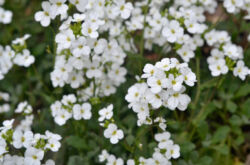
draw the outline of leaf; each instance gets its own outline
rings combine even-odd
[[[85,140],[77,136],[69,136],[66,140],[66,142],[68,145],[77,149],[87,149],[88,147]]]
[[[229,120],[230,124],[232,124],[234,126],[240,126],[242,123],[242,119],[237,115],[233,115]]]
[[[189,141],[185,142],[182,144],[180,144],[181,151],[182,153],[186,153],[190,152],[195,149],[195,145],[191,142],[187,142]]]
[[[213,160],[212,158],[208,156],[203,156],[205,157],[202,157],[199,159],[198,160],[196,163],[196,165],[211,165]]]
[[[242,85],[238,91],[235,96],[236,98],[246,96],[249,94],[250,94],[250,84],[244,84],[246,85]]]
[[[200,121],[202,122],[198,123],[198,127],[197,131],[199,135],[201,138],[201,139],[205,139],[207,135],[209,127],[208,129],[208,125],[206,121]]]
[[[249,118],[250,118],[250,107],[249,109],[250,105],[250,97],[248,100],[243,103],[242,109],[244,114]]]
[[[126,138],[126,140],[128,144],[128,145],[132,145],[135,139],[134,136],[130,135],[129,134]]]
[[[213,147],[213,148],[221,154],[226,155],[228,155],[230,150],[228,146],[224,145],[222,146],[221,145]]]
[[[222,141],[225,140],[228,135],[230,131],[230,127],[228,126],[222,126],[218,128],[214,134],[214,136],[212,138],[212,143],[217,143]]]
[[[237,107],[237,105],[233,102],[229,100],[229,101],[226,102],[226,109],[230,111],[232,113],[234,113],[236,111]]]
[[[84,159],[82,157],[78,156],[71,156],[69,159],[68,163],[66,164],[69,165],[86,165],[86,161],[84,161]]]

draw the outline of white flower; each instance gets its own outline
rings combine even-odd
[[[44,1],[43,3],[42,1],[42,5],[43,11],[40,11],[35,14],[35,20],[42,23],[40,24],[45,27],[49,26],[50,23],[52,18],[51,11],[51,7],[52,7],[50,3],[48,1]]]
[[[49,159],[49,161],[48,159],[44,165],[55,165],[55,162],[53,160]]]
[[[0,127],[0,130],[8,130],[12,128],[13,127],[14,119],[10,119],[12,120],[5,120],[3,123],[3,127]]]
[[[236,59],[240,57],[240,52],[238,50],[237,46],[233,44],[227,43],[229,44],[227,44],[223,46],[223,50],[224,54],[233,59]]]
[[[171,159],[171,157],[175,159],[177,159],[180,155],[180,149],[179,145],[175,144],[173,145],[169,145],[167,149],[167,152],[165,153],[166,157],[170,157]]]
[[[13,14],[12,12],[8,10],[4,10],[4,9],[0,7],[0,23],[7,24],[11,23]]]
[[[194,84],[196,81],[196,75],[192,72],[190,68],[186,67],[182,68],[180,69],[182,70],[180,70],[182,74],[184,77],[184,82],[189,86],[194,86]]]
[[[85,11],[86,6],[88,2],[87,0],[86,1],[84,0],[69,0],[70,2],[71,3],[75,5],[78,11],[83,12]]]
[[[86,73],[86,76],[90,79],[94,77],[96,78],[100,78],[102,76],[102,72],[100,67],[100,63],[97,61],[93,61],[90,65],[89,63],[89,68]]]
[[[154,65],[150,64],[146,64],[144,67],[143,72],[145,73],[140,77],[145,78],[147,78],[154,75],[155,73],[156,75],[157,69]]]
[[[18,45],[18,44],[23,46],[24,45],[26,40],[30,38],[32,36],[29,34],[25,34],[23,37],[17,38],[16,39],[12,41],[12,43]]]
[[[247,68],[242,60],[241,60],[237,62],[236,66],[233,71],[234,76],[238,76],[241,80],[245,80],[246,76],[249,75],[249,69]]]
[[[76,22],[82,22],[86,17],[86,15],[85,14],[81,14],[75,13],[73,16],[73,20],[71,21]]]
[[[228,71],[229,70],[224,59],[219,59],[217,63],[209,65],[209,68],[212,73],[212,76],[219,76],[221,74],[226,74]]]
[[[90,53],[90,48],[87,44],[87,40],[83,37],[79,37],[76,41],[74,41],[72,46],[73,46],[72,54],[76,57],[81,57],[79,56],[83,55],[88,57]]]
[[[0,155],[2,155],[7,152],[6,148],[7,144],[5,140],[2,138],[0,138]]]
[[[54,18],[58,15],[62,15],[62,16],[66,14],[67,14],[68,6],[65,4],[63,4],[67,1],[65,0],[50,0],[51,4],[52,2],[51,10],[52,18]]]
[[[147,80],[147,84],[151,87],[151,91],[154,93],[159,93],[162,89],[167,87],[168,83],[167,85],[168,81],[167,83],[168,80],[167,79],[163,77],[158,77],[160,78],[156,77],[149,77]]]
[[[54,118],[55,122],[59,125],[61,126],[65,124],[67,120],[69,120],[72,116],[73,115],[66,110],[62,109],[56,114],[56,116]]]
[[[162,35],[167,38],[168,41],[172,43],[176,42],[178,38],[182,37],[184,32],[183,28],[181,27],[180,26],[179,22],[175,21],[177,20],[173,20],[171,21],[169,22],[171,23],[167,23],[165,27],[164,27],[162,31]]]
[[[127,165],[135,165],[135,161],[132,159],[128,159],[127,161]]]
[[[242,7],[244,5],[244,1],[242,0],[225,0],[223,4],[225,8],[226,8],[229,13],[236,13],[237,11],[238,6],[239,7]]]
[[[116,2],[118,9],[122,18],[125,19],[129,18],[132,10],[133,10],[133,7],[131,3],[130,2],[126,3],[125,4],[125,0],[118,0],[114,1]]]
[[[82,26],[82,31],[81,31],[84,36],[92,38],[97,38],[99,35],[97,31],[98,27],[98,26],[97,24],[89,23],[83,23]]]
[[[182,84],[184,80],[183,75],[178,76],[176,77],[172,74],[171,73],[168,77],[167,82],[167,87],[169,88],[173,88],[174,91],[179,91],[182,87],[183,85]]]
[[[113,104],[112,104],[107,107],[100,110],[99,110],[98,114],[99,112],[100,118],[99,116],[98,121],[102,122],[103,121],[106,119],[108,120],[112,118],[113,114]]]
[[[121,158],[117,158],[113,155],[109,155],[108,159],[107,160],[107,165],[123,165],[124,163],[124,162]]]
[[[169,71],[171,69],[170,62],[169,58],[165,58],[163,59],[159,62],[157,62],[155,66],[160,69],[161,69],[165,71]],[[151,76],[153,76],[152,74]]]
[[[110,142],[113,144],[119,143],[117,142],[122,139],[124,136],[123,131],[117,128],[118,127],[114,124],[112,123],[110,124],[109,124],[107,129],[105,129],[104,134],[105,137],[110,139]]]
[[[175,91],[171,89],[170,88],[167,92],[169,93],[169,97],[167,101],[168,108],[171,110],[175,110],[173,109],[177,108],[182,111],[186,110],[187,107],[191,100],[189,96],[185,94],[181,94],[185,91],[185,87],[182,87],[180,91]]]
[[[192,50],[187,46],[181,46],[183,47],[177,50],[177,55],[178,53],[185,62],[189,62],[191,58],[193,58],[195,55],[193,51],[194,50]]]
[[[32,113],[32,108],[29,104],[28,106],[28,102],[26,101],[19,103],[17,109],[16,107],[15,113],[20,113],[25,112],[23,113],[28,114]]]
[[[73,116],[75,120],[80,120],[82,118],[86,120],[89,120],[90,119],[92,115],[91,110],[91,105],[88,103],[83,103],[82,105],[76,104],[73,106]]]
[[[18,53],[15,57],[13,61],[14,61],[14,63],[20,66],[28,67],[35,62],[35,60],[34,56],[30,55],[30,51],[28,49],[24,49],[21,55],[21,53]]]
[[[76,97],[74,94],[70,94],[68,95],[64,95],[61,102],[65,105],[69,105],[75,103],[77,98]]]
[[[49,149],[54,152],[57,152],[61,146],[61,144],[58,140],[54,139],[49,139],[48,143],[45,145],[45,148]]]
[[[99,157],[99,161],[102,162],[103,162],[108,159],[109,155],[110,154],[106,151],[108,150],[102,150],[102,153],[97,157]]]
[[[29,148],[25,151],[25,157],[24,159],[25,165],[40,165],[41,163],[42,158],[43,160],[44,155],[44,151],[42,151],[42,150],[31,147]]]
[[[57,44],[58,42],[60,49],[66,49],[70,48],[70,47],[75,40],[75,35],[74,35],[72,30],[70,29],[63,31],[57,34],[55,40]]]
[[[104,52],[104,51],[107,46],[107,40],[102,38],[100,39],[95,41],[93,47],[94,45],[94,51],[96,54],[100,54]]]
[[[164,133],[159,133],[155,134],[154,138],[156,138],[154,139],[158,142],[158,146],[161,150],[162,149],[166,148],[169,144],[170,137],[170,133],[168,132],[162,132]]]
[[[22,131],[16,130],[13,134],[13,145],[15,148],[20,149],[22,147],[28,148],[32,145],[33,139],[33,133],[31,131],[27,131],[23,133]]]

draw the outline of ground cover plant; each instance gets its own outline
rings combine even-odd
[[[250,0],[244,0],[128,0],[0,0],[0,165],[92,165],[96,164],[117,165],[222,165],[237,165],[250,164],[250,86],[249,81],[250,67]]]

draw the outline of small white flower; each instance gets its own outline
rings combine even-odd
[[[0,155],[2,155],[7,152],[8,152],[6,149],[7,144],[5,140],[2,138],[0,138]]]
[[[234,76],[238,76],[241,80],[245,80],[246,76],[249,75],[249,69],[245,66],[244,62],[240,60],[240,61],[237,62],[236,66],[233,71]]]
[[[92,115],[91,110],[91,105],[88,103],[83,103],[82,105],[76,104],[73,106],[73,116],[75,120],[79,120],[81,119],[88,120],[90,119]]]
[[[217,63],[209,65],[209,69],[211,70],[212,74],[212,76],[219,76],[221,74],[226,74],[228,71],[229,70],[224,59],[219,59]]]
[[[91,23],[83,23],[82,26],[82,31],[81,31],[84,36],[92,38],[97,38],[99,35],[97,31],[98,27],[98,25]]]
[[[18,149],[20,149],[22,147],[28,148],[32,145],[33,141],[33,133],[31,131],[27,131],[23,133],[22,131],[16,130],[13,134],[13,146]]]
[[[51,5],[48,1],[44,1],[43,3],[42,1],[42,5],[43,11],[40,11],[35,14],[35,20],[42,23],[40,24],[45,27],[49,26],[52,18],[51,11],[52,13],[51,8],[52,6]]]
[[[29,148],[25,151],[25,157],[24,159],[25,165],[40,165],[41,163],[42,158],[43,160],[44,155],[44,151],[42,150],[31,147]]]
[[[107,129],[105,129],[104,134],[105,137],[110,139],[110,142],[113,144],[119,143],[117,142],[122,139],[124,136],[123,131],[117,128],[118,127],[114,124],[112,123],[110,124],[109,124]]]
[[[165,38],[166,37],[169,42],[172,43],[176,42],[178,38],[182,37],[184,32],[183,28],[180,26],[179,22],[175,21],[177,20],[172,20],[172,22],[171,20],[169,24],[168,22],[164,28],[163,27],[162,34]]]
[[[102,122],[103,121],[106,119],[108,120],[112,118],[113,116],[113,104],[112,104],[107,107],[100,110],[99,110],[98,114],[99,112],[100,118],[99,116],[98,121]]]

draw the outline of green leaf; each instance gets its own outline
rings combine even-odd
[[[237,107],[237,105],[233,102],[229,100],[229,101],[226,102],[226,109],[230,111],[232,113],[234,113],[236,111]]]
[[[129,134],[126,138],[126,140],[128,144],[128,145],[132,145],[135,139],[134,136],[130,135]]]
[[[228,146],[224,145],[223,146],[219,145],[215,147],[212,147],[221,154],[224,155],[228,155],[230,150]]]
[[[84,159],[82,157],[78,156],[71,156],[69,159],[68,163],[66,164],[69,165],[87,165],[88,163],[87,164],[85,160],[84,162]]]
[[[181,144],[180,145],[181,151],[182,153],[186,153],[190,152],[195,149],[195,145],[191,142],[187,142],[189,141],[185,142]]]
[[[237,115],[233,115],[229,120],[230,124],[232,124],[234,126],[240,126],[242,123],[242,119]]]
[[[222,141],[225,140],[228,135],[230,131],[230,127],[228,126],[222,126],[218,128],[214,134],[214,136],[212,138],[212,143],[217,143]]]
[[[66,140],[66,142],[68,145],[77,149],[87,149],[88,147],[85,140],[77,136],[69,136]]]
[[[205,139],[207,135],[209,127],[208,129],[208,125],[206,121],[200,121],[202,122],[198,123],[198,127],[197,131],[199,135],[201,138],[201,139]]]
[[[250,103],[250,97],[248,100],[243,103],[242,110],[245,115],[249,118],[250,118],[250,109],[249,111]]]
[[[202,157],[199,159],[198,160],[195,164],[198,165],[211,165],[213,160],[212,159],[212,158],[208,156],[203,156],[205,157]]]
[[[250,94],[250,84],[244,84],[246,85],[242,85],[238,91],[235,96],[236,98],[246,96],[249,94]]]

